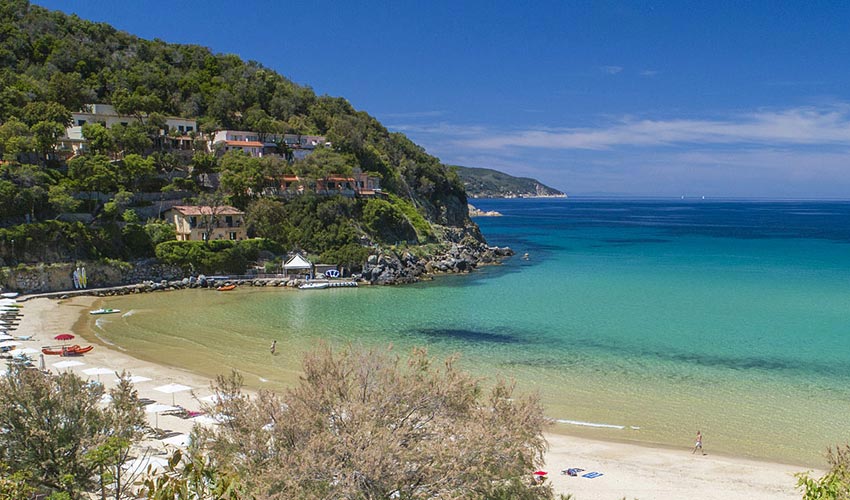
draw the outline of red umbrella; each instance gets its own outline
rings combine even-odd
[[[65,341],[74,339],[75,337],[73,334],[65,333],[61,334],[59,334],[54,337],[55,340]]]
[[[538,476],[544,476],[548,474],[546,471],[539,470],[535,472],[534,471],[533,475]]]

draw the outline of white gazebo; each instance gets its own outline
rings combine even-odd
[[[313,267],[312,263],[299,253],[297,253],[284,264],[284,274],[287,276],[291,274],[300,275],[304,275],[306,274],[313,275]]]

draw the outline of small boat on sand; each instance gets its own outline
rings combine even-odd
[[[236,287],[235,283],[230,285],[227,285],[218,287],[217,290],[220,291],[230,291],[235,289]]]
[[[70,346],[48,346],[42,348],[42,353],[46,355],[73,356],[78,356],[90,352],[95,347],[90,345],[88,346],[82,347],[78,345],[72,345]]]
[[[99,309],[90,311],[91,316],[92,315],[98,315],[107,314],[118,313],[122,310],[119,309],[103,308]]]

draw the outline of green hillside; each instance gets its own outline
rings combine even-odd
[[[493,169],[454,166],[463,183],[469,198],[504,198],[527,197],[559,197],[566,195],[562,192],[547,186],[535,179],[524,177],[515,177]]]
[[[357,248],[399,240],[439,244],[446,228],[481,238],[467,214],[466,194],[457,174],[400,133],[392,133],[368,113],[354,109],[345,98],[319,95],[254,61],[244,61],[233,54],[215,54],[205,47],[145,40],[102,23],[96,23],[31,5],[25,0],[0,1],[0,156],[0,192],[5,200],[0,213],[0,266],[49,260],[152,257],[163,232],[133,214],[143,199],[156,199],[157,194],[186,193],[186,203],[226,203],[247,211],[250,235],[265,238],[285,249],[298,248],[317,255],[324,253],[364,256]],[[241,157],[231,152],[221,157],[207,153],[205,135],[221,129],[246,130],[264,134],[310,134],[326,137],[333,147],[304,160]],[[347,175],[356,169],[379,176],[385,199],[342,199],[312,196],[309,192],[298,198],[272,199],[260,195],[268,179],[292,174],[310,180],[333,174]],[[137,116],[139,121],[107,129],[93,123],[82,128],[90,150],[71,159],[58,148],[71,114],[92,103],[112,104],[122,115]],[[197,119],[193,150],[183,155],[162,148],[177,131],[162,128],[166,115]],[[71,223],[55,219],[70,212],[90,216]],[[204,181],[211,174],[222,180],[219,186]]]

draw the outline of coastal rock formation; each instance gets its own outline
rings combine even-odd
[[[483,211],[479,209],[471,204],[468,204],[469,217],[496,217],[504,215],[499,212],[494,210],[488,211]]]
[[[476,225],[471,225],[464,228],[437,226],[441,241],[449,241],[445,249],[426,256],[418,256],[406,250],[400,253],[387,249],[382,250],[379,254],[370,256],[364,267],[362,275],[364,281],[378,285],[398,284],[415,282],[430,274],[459,273],[469,273],[481,264],[493,264],[504,258],[515,254],[509,247],[487,246]]]

